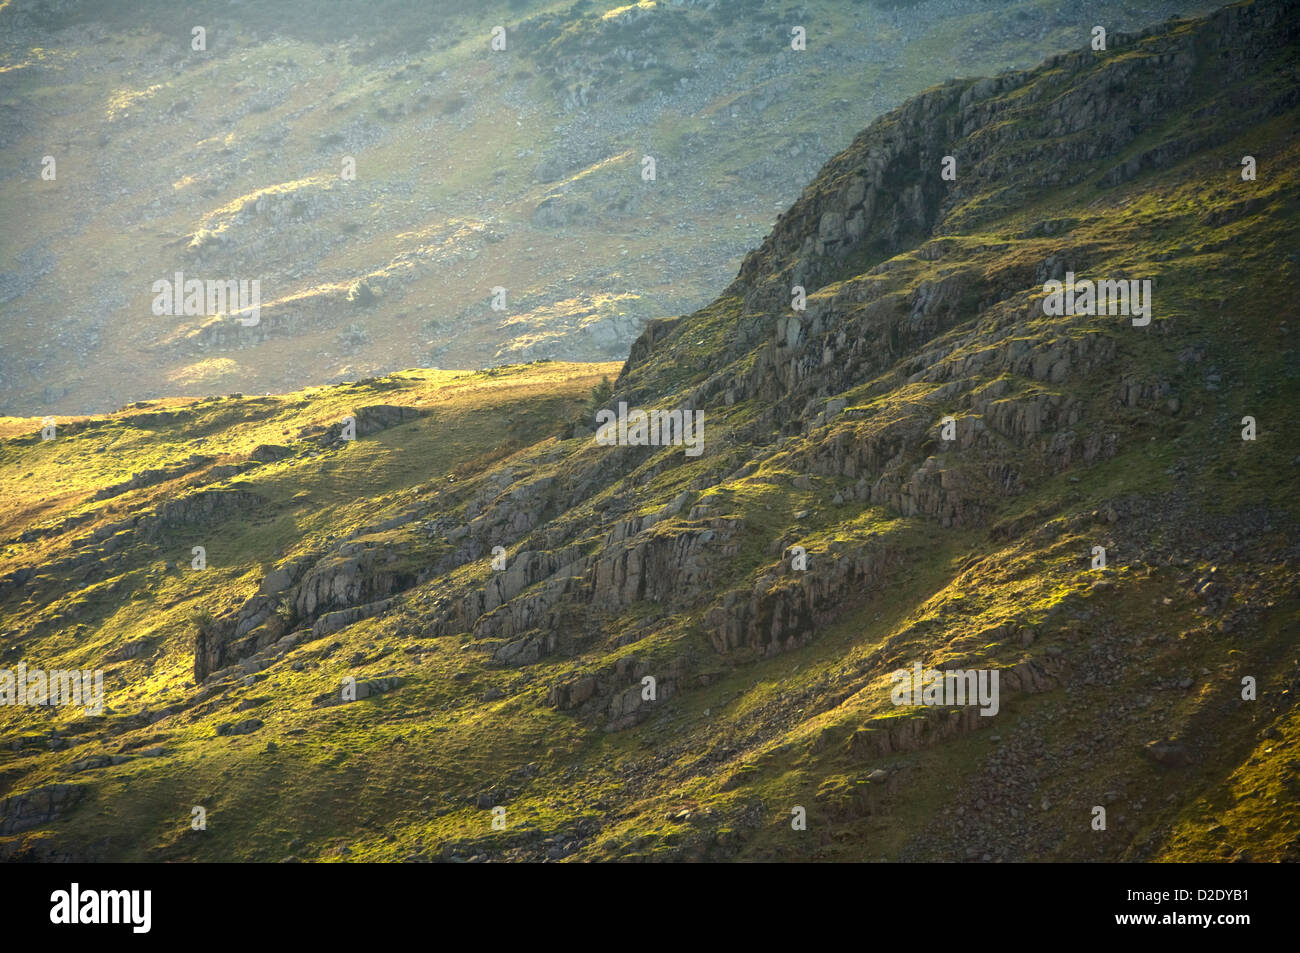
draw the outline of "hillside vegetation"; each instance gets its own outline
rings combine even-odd
[[[0,855],[13,860],[1294,860],[1300,858],[1297,466],[1300,367],[1289,315],[1300,237],[1300,19],[1295,2],[1255,0],[1056,56],[1030,70],[937,85],[872,123],[822,168],[717,300],[697,312],[649,323],[620,367],[542,362],[474,373],[420,370],[278,396],[162,401],[59,424],[55,440],[41,440],[39,419],[6,419],[0,449],[0,665],[105,668],[107,712],[0,706]],[[595,411],[619,406],[703,413],[703,455],[675,446],[603,446],[594,439]],[[998,670],[999,709],[893,704],[891,673],[914,666]],[[1152,281],[1151,317],[1046,313],[1044,283],[1066,277]],[[807,289],[807,310],[791,309],[793,285]],[[944,156],[956,157],[956,181],[940,176]],[[208,568],[189,568],[200,544]]]

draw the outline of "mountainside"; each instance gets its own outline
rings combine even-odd
[[[0,5],[0,280],[0,414],[97,414],[141,399],[287,391],[423,366],[472,368],[536,360],[622,360],[647,321],[706,305],[820,166],[867,123],[943,77],[1030,66],[1052,51],[1078,46],[1095,23],[1118,31],[1212,4],[964,0],[599,2],[399,0],[278,0],[274,4],[171,0],[8,0]],[[258,281],[256,324],[212,307],[155,311],[157,281]],[[805,50],[791,49],[796,25],[806,32]],[[497,26],[504,27],[504,50],[490,46]]]
[[[1300,240],[1300,3],[1256,0],[1052,57],[1033,69],[935,86],[875,121],[824,166],[712,305],[648,324],[622,367],[543,361],[477,372],[420,370],[278,396],[162,400],[77,420],[0,420],[0,667],[105,669],[105,712],[0,705],[0,858],[26,860],[1300,860],[1297,449],[1300,361],[1288,322]],[[997,671],[996,708],[896,703],[897,670]],[[697,413],[703,447],[610,445],[605,420],[641,409]],[[1122,314],[1055,307],[1051,282],[1135,282]]]

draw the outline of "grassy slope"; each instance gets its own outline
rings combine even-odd
[[[575,609],[574,626],[599,638],[517,670],[486,666],[466,636],[422,639],[423,601],[484,583],[488,567],[473,563],[409,592],[396,610],[299,648],[267,672],[150,726],[125,721],[192,693],[187,618],[192,607],[246,596],[279,549],[287,553],[378,520],[444,487],[448,471],[506,442],[500,420],[535,415],[516,437],[525,445],[569,421],[604,368],[539,365],[491,376],[411,371],[394,391],[375,383],[276,398],[195,404],[196,420],[155,430],[138,414],[42,446],[33,421],[5,422],[6,535],[77,512],[93,489],[192,452],[194,434],[208,435],[202,452],[237,455],[337,417],[359,402],[424,403],[430,416],[335,453],[265,465],[240,478],[276,502],[260,519],[225,526],[212,537],[206,574],[162,570],[189,550],[148,553],[97,592],[44,583],[32,599],[4,603],[9,659],[89,665],[111,647],[145,634],[161,645],[158,657],[114,664],[109,728],[89,727],[85,749],[43,751],[47,728],[83,729],[72,713],[0,710],[7,738],[30,738],[33,746],[0,753],[3,789],[11,793],[62,777],[59,768],[91,752],[162,745],[164,753],[73,777],[94,787],[91,799],[61,823],[8,841],[128,859],[391,859],[450,856],[617,858],[960,859],[995,846],[952,831],[959,807],[969,816],[981,784],[1011,776],[1017,785],[987,796],[990,811],[1010,811],[1010,858],[1277,859],[1295,856],[1295,622],[1295,451],[1286,438],[1300,393],[1278,264],[1298,241],[1296,111],[1268,125],[1117,187],[1090,181],[1034,206],[993,213],[947,238],[943,257],[903,254],[875,276],[899,295],[950,271],[995,276],[1066,248],[1089,249],[1089,272],[1159,275],[1155,328],[1140,334],[1113,319],[1031,317],[1017,333],[1034,342],[1095,333],[1115,337],[1117,358],[1105,375],[1053,382],[1007,377],[1012,399],[1053,392],[1082,402],[1083,425],[1120,435],[1115,457],[1034,478],[1024,493],[998,501],[985,525],[951,529],[879,506],[829,501],[849,480],[815,475],[810,490],[792,486],[821,446],[844,432],[861,439],[894,421],[963,410],[928,402],[931,383],[906,384],[911,357],[844,393],[854,414],[773,443],[748,436],[766,409],[755,399],[709,406],[710,450],[697,462],[663,450],[574,510],[590,529],[617,492],[636,487],[635,508],[647,513],[685,490],[715,518],[744,518],[736,550],[718,558],[719,587],[748,585],[773,570],[772,540],[800,539],[817,561],[875,534],[903,554],[885,582],[851,602],[808,646],[765,660],[711,652],[699,609],[670,615],[655,605]],[[919,715],[888,703],[888,672],[919,657],[931,664],[1003,666],[1062,656],[1080,673],[1055,691],[1006,698],[995,727],[873,760],[855,755],[854,734]],[[613,733],[544,704],[551,683],[627,656],[659,662],[691,654],[698,680],[640,725]],[[691,318],[626,380],[670,405],[711,374],[743,376],[755,358],[747,351],[728,369],[699,358],[723,353],[736,331],[739,302],[725,298]],[[1013,319],[1011,307],[964,315],[927,347],[954,346],[943,360],[955,366]],[[508,462],[519,472],[560,472],[600,453],[586,438],[528,446]],[[350,706],[314,710],[309,701],[347,676],[377,677],[388,672],[409,680],[397,691]],[[1179,410],[1119,406],[1114,385],[1128,377],[1172,382]],[[1177,770],[1151,764],[1141,747],[1158,735],[1189,740],[1199,758]],[[4,568],[47,561],[95,521],[61,537],[6,547]],[[251,736],[213,737],[246,698],[265,726]],[[176,492],[167,486],[100,504],[94,521]],[[1212,571],[1231,594],[1226,611],[1206,607],[1193,585]],[[1208,552],[1260,511],[1263,525],[1226,560]],[[1047,215],[1078,222],[1067,237],[1024,237]],[[1257,183],[1241,183],[1236,164],[1245,151],[1268,157]],[[1099,586],[1085,556],[1101,538],[1112,561]],[[493,832],[483,793],[508,803],[508,830]],[[1258,441],[1241,442],[1238,419],[1247,412],[1261,421]],[[1237,701],[1241,674],[1259,679],[1260,702]],[[653,528],[668,535],[701,523],[684,512]],[[1096,803],[1112,815],[1106,836],[1087,826]],[[193,804],[209,808],[209,831],[188,830]],[[438,543],[391,539],[382,543],[407,555]],[[790,831],[791,806],[808,808],[809,831]],[[1209,359],[1187,367],[1177,357],[1198,346]],[[493,468],[478,462],[463,475],[472,484]],[[1117,504],[1125,515],[1118,525],[1099,514]],[[999,757],[1020,758],[1017,770],[1002,772]],[[756,472],[725,478],[751,458]],[[1018,637],[990,634],[1008,622]],[[883,766],[888,784],[867,779]]]

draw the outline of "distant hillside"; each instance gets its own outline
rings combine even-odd
[[[1295,2],[1255,0],[1052,57],[1031,70],[937,85],[875,121],[824,166],[712,305],[647,326],[623,367],[542,362],[473,373],[421,370],[279,396],[163,401],[76,421],[4,420],[0,445],[0,667],[105,669],[107,713],[0,705],[0,857],[13,860],[533,860],[1272,861],[1300,859],[1296,789],[1300,689],[1296,427],[1300,369],[1289,311],[1300,243],[1300,19]],[[997,709],[896,702],[894,673],[914,668],[998,673]],[[702,413],[702,454],[682,445],[604,445],[596,423],[640,410]],[[1149,314],[1056,308],[1048,295],[1063,279],[1149,283]]]

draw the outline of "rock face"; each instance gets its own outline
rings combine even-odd
[[[386,597],[411,587],[419,577],[405,552],[391,547],[349,540],[327,555],[301,555],[269,570],[257,591],[236,609],[200,625],[195,634],[195,679],[202,683],[210,674],[277,645],[292,630],[302,629],[304,638],[321,638],[357,621],[385,612],[391,604]]]
[[[84,787],[76,784],[57,783],[47,785],[7,797],[0,801],[0,836],[14,834],[42,826],[57,819],[65,812],[75,806],[85,793]]]
[[[553,684],[547,696],[547,703],[562,711],[573,711],[604,722],[606,731],[617,731],[638,723],[648,716],[658,702],[670,699],[676,694],[680,683],[690,668],[687,659],[677,658],[666,666],[653,664],[647,660],[628,656],[598,670]],[[653,693],[646,681],[647,676],[653,678]]]
[[[401,565],[400,554],[384,548],[354,547],[344,546],[338,553],[324,558],[309,569],[295,591],[293,607],[299,620],[312,620],[327,611],[370,603],[410,586],[416,574]]]
[[[1125,50],[1145,41],[1143,57],[1108,56],[1099,68],[1091,50],[1055,55],[1037,69],[977,80],[951,81],[917,97],[870,126],[845,151],[831,160],[806,192],[780,219],[760,248],[746,257],[732,290],[742,294],[749,309],[778,311],[789,305],[791,285],[802,284],[810,291],[866,271],[874,264],[948,231],[973,230],[981,220],[1006,209],[1008,201],[1030,204],[1043,194],[1079,183],[1104,169],[1103,182],[1114,185],[1215,144],[1211,126],[1129,156],[1125,150],[1153,118],[1179,114],[1202,95],[1189,80],[1199,65],[1222,62],[1224,84],[1244,78],[1278,49],[1294,42],[1300,28],[1287,2],[1235,5],[1213,13],[1208,31],[1154,27],[1135,34],[1111,34],[1108,47]],[[1285,107],[1281,102],[1258,100],[1239,104],[1240,115],[1214,117],[1242,128]],[[938,174],[945,155],[957,158],[956,181],[947,183]],[[963,205],[976,195],[987,198],[975,209]],[[1253,37],[1249,51],[1240,45]],[[1032,130],[1033,145],[1024,145]]]
[[[411,407],[377,404],[359,407],[356,412],[357,436],[367,436],[418,418],[422,416],[421,412]]]
[[[260,495],[249,491],[234,489],[214,489],[196,492],[178,499],[167,501],[158,510],[155,518],[147,522],[143,529],[145,536],[156,538],[173,529],[201,524],[215,523],[244,516],[266,502]]]

